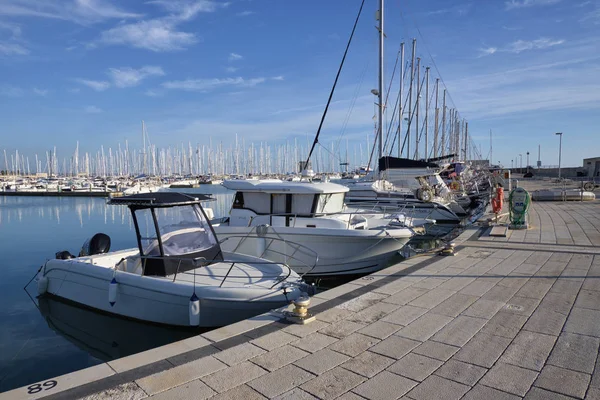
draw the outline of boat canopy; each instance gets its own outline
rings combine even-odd
[[[231,190],[246,192],[280,193],[291,194],[331,194],[348,192],[348,188],[342,185],[328,182],[292,182],[273,179],[271,180],[225,180],[222,185]]]
[[[435,163],[418,160],[414,160],[410,159],[393,157],[389,156],[384,156],[379,159],[379,171],[384,171],[388,169],[395,169],[418,168],[430,168],[439,169],[439,165]]]
[[[200,195],[192,196],[180,193],[166,192],[158,192],[112,198],[108,203],[114,205],[119,204],[128,206],[132,214],[137,237],[140,256],[143,262],[144,275],[167,276],[197,268],[197,262],[201,260],[207,263],[223,260],[220,247],[215,234],[199,202],[212,199],[207,196]]]
[[[156,192],[154,193],[143,193],[119,197],[114,197],[109,200],[107,204],[114,205],[126,205],[132,208],[150,208],[169,207],[193,204],[198,204],[203,201],[213,200],[212,197],[201,194],[196,194],[193,196],[187,194],[175,192]]]
[[[332,183],[292,182],[277,180],[228,180],[222,184],[229,189],[236,190],[232,210],[245,209],[260,215],[274,215],[292,217],[313,217],[317,215],[332,214],[342,212],[346,193],[350,190],[344,186]]]

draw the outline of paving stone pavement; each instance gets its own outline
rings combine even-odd
[[[471,246],[465,241],[455,257],[425,256],[374,274],[375,280],[364,280],[335,288],[338,297],[397,272],[397,276],[371,288],[360,296],[341,301],[326,294],[315,313],[317,320],[305,326],[274,323],[273,330],[266,334],[251,330],[236,336],[234,345],[227,349],[127,383],[124,390],[137,399],[213,398],[346,399],[535,399],[600,398],[600,279],[600,255],[569,253],[571,244],[554,244],[554,251]],[[94,399],[111,398],[116,390],[112,388],[94,394]],[[554,206],[537,208],[558,222]],[[598,227],[592,222],[581,229],[585,232]],[[472,242],[481,243],[481,239],[471,238]],[[590,216],[579,208],[580,215]]]

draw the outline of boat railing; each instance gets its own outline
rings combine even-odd
[[[363,203],[359,202],[350,204],[353,207],[364,209],[362,213],[378,212],[383,214],[382,219],[390,219],[389,225],[395,225],[397,220],[399,220],[398,216],[401,214],[411,219],[415,217],[417,206],[406,203],[399,205],[392,204],[385,202],[376,201],[374,202],[367,202]],[[434,204],[429,213],[424,217],[419,217],[425,219],[430,218],[438,206]]]
[[[348,216],[347,221],[347,228],[349,229],[354,225],[353,220],[354,217],[361,217],[370,216],[374,214],[381,214],[381,219],[390,219],[390,224],[396,219],[395,216],[400,213],[411,217],[415,212],[415,208],[408,205],[400,206],[395,206],[388,203],[382,203],[379,207],[373,203],[365,203],[371,209],[363,209],[360,203],[352,203],[352,208],[361,208],[360,210],[354,211],[346,211],[327,213],[311,213],[310,215],[294,213],[279,213],[254,215],[249,218],[247,227],[252,227],[255,220],[263,220],[267,217],[270,225],[273,225],[273,217],[284,217],[290,219],[292,224],[286,226],[291,227],[295,227],[299,219],[306,218],[316,218],[330,216]],[[430,217],[432,210],[426,218]],[[412,215],[407,215],[408,212]]]
[[[231,252],[236,253],[245,254],[252,257],[257,257],[262,258],[267,257],[270,259],[277,257],[281,257],[284,262],[272,262],[278,264],[282,264],[289,268],[289,264],[292,262],[296,265],[306,268],[306,271],[302,276],[311,271],[315,268],[318,262],[318,254],[313,250],[301,244],[285,239],[273,228],[265,231],[268,227],[264,225],[253,227],[247,234],[241,235],[229,235],[218,242],[222,246],[229,241],[235,242],[235,239],[239,240]],[[246,254],[248,248],[253,249],[255,254]],[[283,250],[277,249],[277,244],[282,244]],[[267,236],[267,234],[271,234],[276,236]],[[286,252],[288,248],[292,252]],[[304,256],[304,259],[299,256]]]
[[[145,261],[150,258],[173,262],[177,262],[177,268],[172,280],[174,283],[178,275],[190,275],[194,277],[194,287],[196,283],[195,277],[200,276],[209,276],[213,278],[222,278],[219,287],[223,286],[227,279],[249,279],[256,278],[275,279],[275,283],[270,287],[271,289],[288,279],[292,271],[288,264],[266,260],[250,260],[246,259],[242,260],[220,259],[206,259],[205,257],[191,258],[184,258],[173,256],[153,256],[151,257],[142,257],[142,275],[145,275]],[[280,274],[266,275],[262,273],[259,275],[254,276],[245,272],[243,275],[232,275],[231,272],[236,264],[255,265],[276,265],[285,267],[288,273]],[[198,270],[218,263],[231,264],[228,269],[227,273],[223,275],[217,275],[212,271],[205,273],[199,273]],[[192,268],[181,271],[181,267],[186,264]]]

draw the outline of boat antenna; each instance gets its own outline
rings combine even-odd
[[[308,169],[310,158],[318,141],[319,136],[331,102],[340,75],[352,40],[364,5],[366,0],[362,0],[352,31],[350,36],[341,62],[339,67],[325,108],[314,140],[311,148],[308,155],[304,166],[303,167],[304,171]]]

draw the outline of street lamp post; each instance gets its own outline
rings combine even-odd
[[[529,172],[529,156],[530,152],[529,151],[526,153],[527,157],[526,168],[527,172]]]
[[[513,169],[513,159],[511,159],[511,169]]]
[[[560,180],[561,176],[561,162],[562,144],[562,137],[563,133],[561,132],[557,132],[554,134],[559,135],[559,156],[558,173],[558,177]]]
[[[522,173],[522,154],[519,154],[519,173]]]

